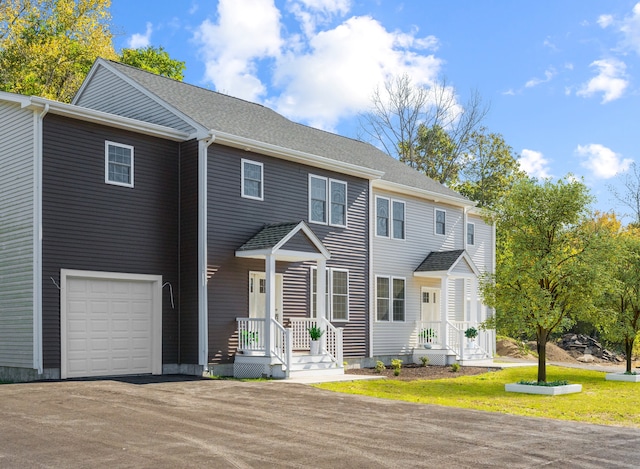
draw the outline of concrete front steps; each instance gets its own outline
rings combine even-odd
[[[344,368],[336,366],[336,365],[327,355],[311,355],[307,353],[296,353],[293,354],[291,368],[289,376],[291,378],[295,378],[317,376],[333,376],[344,375]]]

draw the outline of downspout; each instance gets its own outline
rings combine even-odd
[[[198,251],[198,313],[199,335],[199,350],[198,365],[202,366],[204,370],[208,365],[208,304],[207,281],[207,224],[208,220],[207,211],[207,184],[208,166],[207,162],[208,148],[215,140],[215,136],[212,130],[205,135],[198,135],[198,142]]]
[[[373,245],[375,225],[374,208],[374,204],[375,200],[373,190],[373,181],[369,179],[369,209],[368,214],[369,220],[368,227],[368,259],[369,263],[368,274],[368,291],[369,322],[368,335],[368,357],[371,358],[374,356],[373,350],[374,346],[374,335],[375,311],[373,297],[374,299],[374,247]]]
[[[43,350],[42,319],[42,242],[43,238],[42,223],[42,175],[43,153],[43,119],[49,111],[49,103],[45,103],[43,111],[38,114],[34,111],[34,151],[33,176],[34,192],[33,199],[34,203],[33,222],[33,334],[33,365],[39,375],[43,374]]]

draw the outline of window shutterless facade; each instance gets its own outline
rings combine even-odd
[[[376,321],[383,321],[401,322],[405,321],[406,279],[387,276],[376,276]]]
[[[470,245],[474,245],[475,243],[475,224],[473,223],[468,223],[467,226],[467,244]]]
[[[248,198],[258,200],[263,200],[264,181],[263,164],[259,162],[257,162],[245,159],[241,159],[241,194],[243,198]]]
[[[405,239],[405,202],[394,200],[383,197],[376,197],[376,236],[397,239]]]
[[[435,234],[441,235],[445,235],[446,231],[446,212],[443,210],[435,209],[435,216],[434,214],[435,222]]]
[[[347,226],[347,182],[336,180],[314,175],[309,175],[309,218],[310,222],[343,227]]]
[[[327,318],[331,321],[348,321],[349,317],[349,290],[348,281],[349,273],[347,269],[327,268],[326,271],[327,279],[326,284],[327,288],[326,297],[326,310]],[[311,305],[311,317],[317,317],[316,307],[317,301],[317,270],[314,266],[311,270],[311,282],[312,286]]]
[[[134,147],[129,145],[122,144],[109,141],[105,141],[105,183],[127,187],[134,187]]]

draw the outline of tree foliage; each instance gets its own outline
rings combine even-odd
[[[180,81],[184,79],[185,62],[172,59],[163,47],[159,47],[147,46],[147,47],[136,49],[122,49],[120,56],[120,62],[157,74]]]
[[[631,373],[633,349],[635,340],[640,332],[640,230],[632,226],[624,230],[620,230],[620,224],[614,216],[608,215],[612,219],[610,231],[611,246],[606,264],[611,281],[610,288],[606,289],[597,305],[605,311],[596,324],[608,341],[623,345],[626,356],[626,371]]]
[[[640,169],[634,161],[626,173],[619,175],[620,183],[616,185],[610,185],[609,189],[616,200],[632,211],[628,215],[633,218],[632,224],[640,229]]]
[[[2,0],[0,4],[0,90],[30,95],[36,95],[67,102],[71,100],[97,56],[112,59],[117,57],[113,49],[109,10],[110,0]]]
[[[585,185],[573,179],[560,180],[555,183],[549,180],[539,183],[532,179],[521,179],[515,183],[509,194],[496,209],[493,215],[498,227],[499,245],[495,276],[483,278],[482,291],[485,303],[497,309],[496,322],[501,330],[515,337],[535,331],[538,351],[538,381],[546,382],[546,344],[553,332],[559,332],[569,327],[575,319],[593,312],[598,283],[605,277],[599,257],[604,253],[603,241],[607,239],[600,224],[589,222],[588,206],[592,199]]]

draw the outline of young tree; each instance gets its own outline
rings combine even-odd
[[[630,216],[634,219],[632,223],[637,227],[640,227],[640,169],[634,162],[626,173],[619,176],[620,184],[616,185],[609,185],[609,190],[617,201],[631,210]]]
[[[632,355],[634,342],[640,331],[640,230],[634,227],[630,227],[623,231],[612,230],[611,237],[614,249],[610,249],[607,264],[614,287],[605,292],[599,305],[604,310],[604,314],[597,323],[605,338],[614,343],[623,344],[626,357],[626,373],[632,373]],[[616,220],[618,229],[620,224]]]
[[[495,276],[483,280],[481,288],[485,303],[498,311],[496,321],[499,328],[515,336],[521,335],[526,331],[535,331],[538,356],[538,382],[546,382],[546,345],[552,333],[566,329],[577,318],[592,311],[598,283],[603,276],[598,256],[602,254],[599,224],[588,223],[588,206],[592,199],[584,183],[568,178],[555,183],[549,180],[539,183],[532,179],[523,179],[516,182],[509,193],[494,210],[493,217],[497,223],[500,240]]]
[[[110,16],[109,12],[110,0],[5,0],[0,3],[0,76],[0,90],[40,96],[67,102],[71,99],[97,57],[116,59],[109,22]]]
[[[144,48],[132,49],[125,48],[121,52],[119,60],[123,63],[163,76],[180,81],[184,79],[185,62],[172,59],[162,46],[158,47],[149,46]]]
[[[477,129],[488,112],[488,107],[484,106],[479,93],[474,91],[465,105],[459,103],[454,88],[444,79],[428,87],[414,86],[408,74],[396,76],[385,82],[384,89],[376,89],[372,97],[372,111],[361,115],[361,127],[365,134],[392,156],[423,172],[428,168],[427,175],[444,184],[455,182],[455,177],[464,163],[465,154],[471,133]],[[435,164],[431,162],[435,155],[440,155],[440,162]],[[432,153],[432,149],[437,149],[440,153]]]

